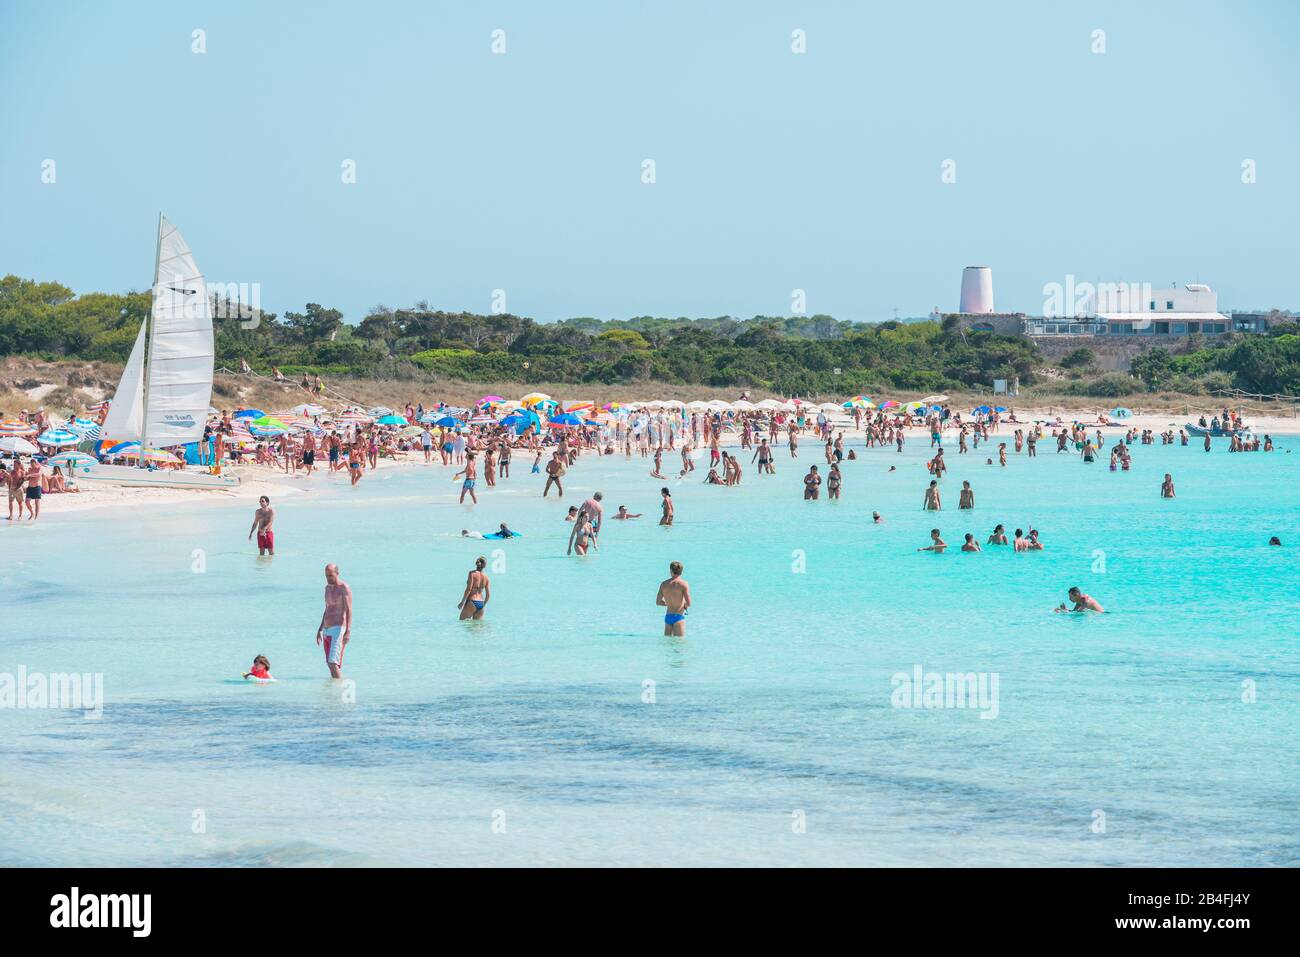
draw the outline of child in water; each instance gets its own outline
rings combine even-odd
[[[251,679],[263,683],[275,681],[269,670],[269,661],[264,655],[258,655],[253,660],[252,666],[250,671],[242,674],[245,679]]]

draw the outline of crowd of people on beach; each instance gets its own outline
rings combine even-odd
[[[546,397],[515,403],[489,396],[469,409],[408,403],[404,410],[350,407],[336,413],[308,404],[271,416],[259,410],[213,411],[197,453],[201,461],[259,467],[293,477],[346,474],[353,487],[385,461],[408,461],[456,469],[460,505],[477,506],[481,494],[510,479],[513,460],[521,456],[539,483],[541,497],[566,496],[565,481],[585,455],[648,459],[650,478],[667,479],[666,457],[679,457],[678,480],[696,473],[696,456],[709,456],[704,484],[732,488],[743,484],[742,454],[761,476],[776,476],[779,448],[797,463],[802,440],[817,442],[825,462],[809,465],[800,484],[804,501],[840,500],[845,486],[844,463],[860,459],[849,438],[860,434],[863,454],[874,448],[902,453],[912,432],[928,435],[933,453],[924,461],[930,480],[923,490],[921,509],[939,514],[944,506],[940,483],[948,469],[945,453],[977,454],[981,444],[997,447],[983,464],[1005,469],[1009,452],[1036,458],[1040,442],[1053,441],[1057,453],[1076,453],[1084,464],[1099,461],[1108,443],[1101,427],[1115,425],[1103,414],[1094,423],[1017,419],[1013,410],[978,408],[968,418],[947,405],[892,408],[849,402],[841,406],[771,401],[767,406],[668,402],[597,409],[590,403],[559,404]],[[9,494],[10,517],[38,517],[43,493],[75,491],[56,465],[48,473],[43,466],[59,449],[39,446],[36,454],[14,456],[0,471]],[[342,675],[343,650],[351,636],[351,592],[334,563],[326,567],[325,608],[316,634],[332,676]],[[568,509],[568,553],[579,557],[599,550],[605,511],[601,491]],[[682,637],[692,595],[676,560],[655,598],[665,610],[664,635]],[[973,531],[964,532],[961,553],[1004,547],[1018,553],[1044,550],[1038,529],[1015,529],[1013,537],[998,523],[982,544]],[[469,572],[456,609],[461,620],[482,620],[493,595],[484,557]],[[1130,471],[1133,446],[1156,445],[1155,430],[1129,428],[1109,446],[1110,471]],[[261,496],[249,532],[261,557],[275,555],[275,513],[268,496]],[[1231,451],[1273,450],[1271,437],[1256,438],[1226,409],[1213,425],[1227,424]],[[14,432],[32,431],[38,441],[52,424],[40,410],[0,424]],[[661,487],[659,525],[672,526],[677,516],[671,488]],[[1096,599],[1071,588],[1072,611],[1103,611]],[[919,551],[941,554],[950,548],[937,526]],[[975,509],[975,489],[964,479],[958,493],[958,512]],[[519,535],[505,524],[488,534],[461,530],[464,537],[508,539]],[[259,655],[246,678],[270,681],[269,663]],[[1160,433],[1161,445],[1189,444],[1186,429]],[[1173,476],[1167,472],[1158,492],[1163,499],[1175,499]],[[625,521],[643,517],[621,504],[611,519]],[[102,423],[107,404],[92,411],[92,418],[68,421]],[[106,462],[123,450],[111,446],[95,449]],[[1205,448],[1215,429],[1206,425]],[[873,525],[886,521],[874,511]]]

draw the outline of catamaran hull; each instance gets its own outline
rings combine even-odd
[[[167,470],[150,470],[129,466],[93,464],[74,467],[72,472],[78,485],[92,484],[137,487],[226,490],[237,489],[240,484],[239,477],[232,475],[215,475],[210,473]]]

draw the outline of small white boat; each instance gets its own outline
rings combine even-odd
[[[204,470],[184,471],[142,468],[131,466],[95,464],[81,464],[69,470],[79,486],[106,484],[118,486],[195,489],[234,489],[240,486],[240,479],[232,474],[214,474]]]
[[[214,345],[211,306],[203,276],[180,232],[160,214],[152,305],[149,317],[143,321],[100,433],[116,442],[139,442],[142,448],[169,448],[201,441],[210,407],[214,365]],[[73,469],[78,482],[134,486],[228,490],[239,486],[239,477],[202,470],[192,471],[148,468],[143,458],[139,466],[89,464]]]

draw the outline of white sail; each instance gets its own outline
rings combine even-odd
[[[147,446],[164,447],[198,441],[202,436],[212,393],[214,348],[211,309],[204,279],[179,231],[164,218],[160,217],[157,271],[152,310],[144,430]]]
[[[117,441],[138,441],[142,438],[143,412],[144,359],[147,323],[143,321],[101,430],[101,436]]]

